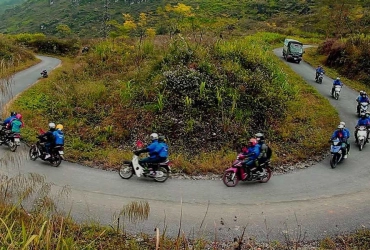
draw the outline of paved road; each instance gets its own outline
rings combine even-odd
[[[25,158],[16,168],[22,173],[35,172],[46,176],[47,181],[53,182],[56,188],[67,185],[71,191],[69,199],[59,205],[68,211],[72,207],[72,216],[80,221],[95,220],[105,224],[114,225],[113,219],[123,206],[132,201],[145,200],[149,202],[151,211],[149,219],[142,223],[126,224],[128,231],[142,231],[152,234],[155,227],[159,226],[162,232],[163,224],[167,224],[167,235],[177,236],[180,222],[180,215],[182,209],[182,223],[181,230],[190,237],[197,236],[230,240],[241,234],[242,226],[247,226],[247,234],[258,236],[260,240],[273,239],[283,239],[283,233],[289,233],[292,237],[301,228],[307,235],[307,239],[315,239],[331,234],[354,230],[362,226],[370,226],[370,215],[368,205],[370,201],[368,177],[370,173],[370,166],[367,155],[370,149],[368,144],[361,153],[353,144],[350,158],[341,164],[334,170],[330,168],[329,159],[307,169],[288,174],[275,176],[266,184],[239,183],[235,188],[228,188],[220,181],[199,181],[170,179],[164,183],[156,183],[149,179],[139,179],[134,176],[129,180],[122,180],[116,172],[97,170],[64,161],[59,168],[54,168],[39,160],[35,162],[25,159],[26,149],[16,153]],[[346,122],[348,128],[354,128],[356,119],[355,104],[356,93],[345,86],[338,102],[329,97],[332,79],[325,77],[322,86],[313,81],[314,69],[304,62],[299,64],[287,63],[310,84],[316,87],[339,111],[342,120]],[[26,71],[35,73],[26,78],[19,75],[15,76],[16,84],[26,86],[35,81],[42,66],[36,66]],[[15,173],[14,167],[0,166],[0,171],[10,175]],[[55,68],[56,62],[49,58],[43,58],[44,62]],[[0,150],[0,156],[9,150],[3,146]],[[281,58],[281,48],[274,52]]]

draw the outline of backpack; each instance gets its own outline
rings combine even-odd
[[[63,132],[59,131],[56,131],[52,134],[54,134],[55,140],[55,144],[58,145],[64,145],[64,136]]]

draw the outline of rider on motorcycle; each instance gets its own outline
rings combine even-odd
[[[245,161],[244,160],[243,165],[245,168],[249,178],[251,178],[251,169],[254,167],[256,167],[256,161],[260,154],[260,146],[257,142],[257,139],[253,138],[252,137],[249,141],[248,146],[248,152],[246,156],[247,157]]]
[[[360,113],[360,105],[362,102],[366,102],[366,103],[370,104],[370,100],[367,95],[365,91],[360,91],[360,95],[356,98],[357,104],[358,102],[357,107],[357,113]]]
[[[339,85],[340,86],[342,87],[343,85],[343,83],[341,82],[339,77],[337,77],[336,80],[334,80],[331,93],[333,95],[334,94],[335,86]]]
[[[347,154],[347,138],[348,140],[347,134],[344,130],[344,126],[340,124],[334,132],[332,136],[330,141],[335,140],[333,139],[337,138],[342,142],[342,146],[343,158],[346,159],[347,159],[348,155]]]
[[[365,126],[368,130],[370,126],[370,121],[368,117],[367,118],[366,113],[361,113],[360,115],[360,119],[358,121],[356,126],[355,127],[355,139],[357,144],[358,142],[357,133],[359,126]],[[369,142],[368,137],[369,139],[369,133],[368,133],[366,141],[367,143]]]
[[[149,164],[154,163],[159,163],[164,162],[167,158],[168,157],[165,158],[160,156],[160,152],[162,151],[162,146],[158,141],[158,137],[159,137],[157,133],[152,133],[150,136],[152,143],[145,148],[138,150],[133,153],[136,155],[140,155],[140,154],[145,152],[149,152],[149,157],[139,160],[139,164],[144,167],[149,163]],[[163,152],[162,153],[162,155],[166,155]]]
[[[11,120],[16,118],[17,113],[13,111],[9,114],[11,115],[4,120],[2,125],[5,126],[9,123],[11,122]]]
[[[54,134],[53,134],[55,131],[55,123],[50,122],[48,126],[49,126],[49,131],[43,134],[38,136],[39,139],[43,142],[45,142],[45,150],[46,154],[45,159],[47,159],[51,157],[50,153],[50,149],[53,145],[54,147],[55,139]]]
[[[350,132],[349,129],[346,128],[345,123],[346,122],[341,121],[339,125],[343,125],[344,129],[343,127],[343,130],[346,134],[347,142],[346,140],[347,148],[347,152],[351,151],[350,150],[350,142],[349,144],[348,140],[350,136]]]
[[[318,67],[316,69],[316,73],[315,80],[317,80],[319,75],[322,73],[324,73],[324,71],[322,67],[320,66],[322,65],[318,65]]]
[[[22,115],[20,114],[16,114],[15,118],[10,121],[7,125],[7,129],[10,130],[11,130],[12,133],[20,133],[20,130],[22,126],[23,128]]]

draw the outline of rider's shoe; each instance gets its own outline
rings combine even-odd
[[[51,155],[50,154],[46,154],[45,159],[47,159],[51,157]]]
[[[150,171],[149,176],[153,176],[152,177],[156,176],[156,172],[152,171]]]
[[[348,158],[348,155],[344,155],[343,158],[346,159]]]

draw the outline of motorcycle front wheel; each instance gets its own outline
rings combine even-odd
[[[263,178],[258,182],[262,183],[267,183],[270,179],[272,175],[272,172],[270,168],[267,168],[266,171],[267,172]]]
[[[364,140],[360,140],[359,143],[359,150],[362,151],[364,146],[364,142],[366,142]]]
[[[226,171],[223,176],[222,179],[224,184],[229,187],[234,187],[238,184],[239,180],[239,179],[236,173],[232,171]]]
[[[58,167],[61,163],[62,159],[59,154],[58,154],[54,156],[52,160],[50,160],[51,165],[55,167]]]
[[[37,149],[36,146],[32,145],[29,151],[29,156],[32,161],[35,161],[37,159],[38,155]]]
[[[339,94],[337,92],[335,95],[335,99],[338,100],[339,98]]]
[[[120,177],[124,179],[128,179],[132,177],[134,173],[134,170],[131,164],[127,163],[125,163],[120,167],[119,172]]]
[[[157,173],[161,173],[162,171],[162,175],[154,178],[155,181],[158,182],[165,182],[168,178],[170,173],[169,172],[167,168],[163,167],[159,167],[157,171]]]
[[[15,152],[18,146],[17,145],[15,142],[9,142],[10,146],[10,150],[13,152]]]
[[[337,164],[338,164],[338,160],[339,156],[337,154],[333,154],[330,160],[331,169],[332,167],[333,169],[336,168]]]

